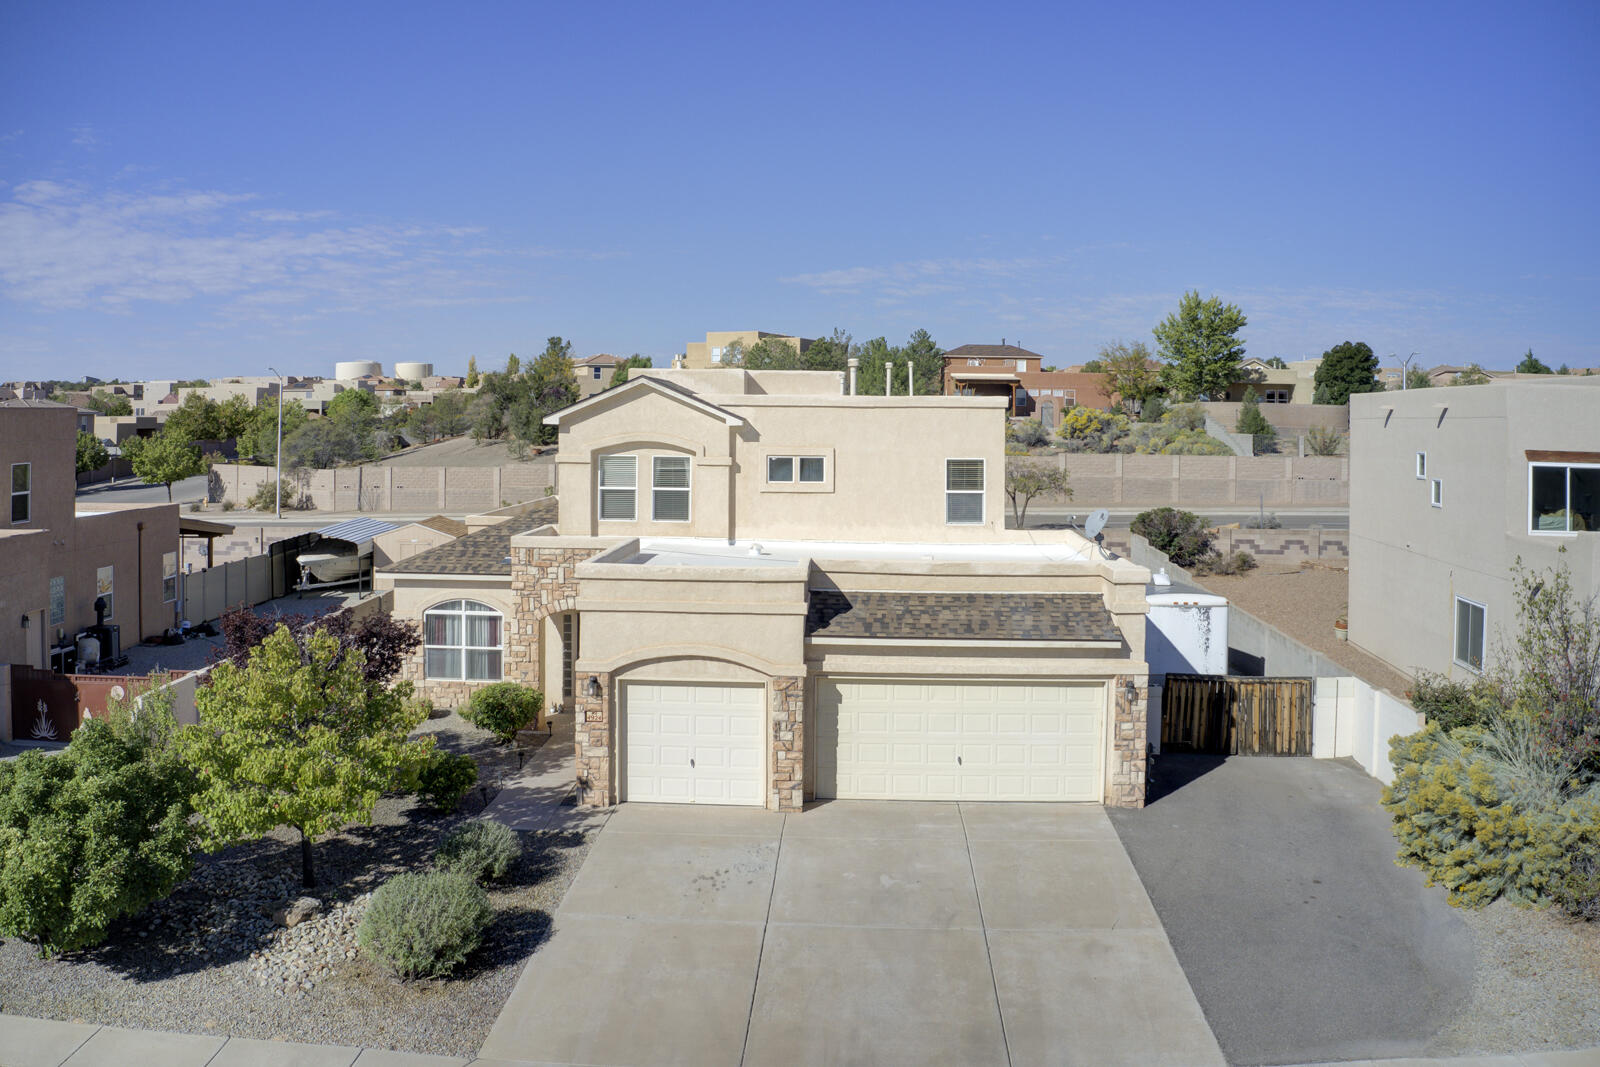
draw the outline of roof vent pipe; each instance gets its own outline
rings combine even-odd
[[[892,361],[887,361],[885,367],[885,397],[892,395],[892,370],[894,365]]]
[[[847,360],[848,372],[848,395],[856,395],[857,389],[857,373],[860,362],[859,358],[855,357],[851,357]]]
[[[908,359],[906,363],[908,392],[907,393],[908,396],[915,395],[913,371],[913,363]]]

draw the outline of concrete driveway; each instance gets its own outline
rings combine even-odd
[[[1431,1037],[1471,1000],[1474,960],[1471,934],[1439,889],[1427,889],[1419,872],[1397,867],[1388,816],[1379,805],[1380,785],[1350,762],[1303,758],[1158,756],[1149,807],[1108,813],[1152,898],[1207,1018],[1232,1064],[1278,1064],[1427,1054]]]
[[[830,802],[793,816],[736,808],[623,804],[605,825],[556,916],[552,936],[530,961],[482,1049],[481,1056],[569,1064],[848,1064],[868,1062],[935,1064],[1222,1064],[1222,1057],[1141,883],[1101,807],[1074,805]]]

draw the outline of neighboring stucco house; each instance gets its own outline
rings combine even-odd
[[[559,508],[461,538],[380,573],[378,585],[395,589],[396,613],[423,620],[426,641],[411,671],[425,692],[462,699],[476,685],[505,678],[529,682],[577,714],[577,783],[583,802],[656,801],[747,804],[794,812],[809,798],[1041,800],[1143,804],[1146,756],[1145,569],[1101,551],[1073,532],[1007,531],[1003,495],[1005,400],[958,397],[843,395],[836,372],[651,371],[555,414]]]
[[[1543,376],[1460,388],[1389,391],[1351,396],[1349,640],[1407,673],[1418,668],[1466,679],[1496,665],[1498,636],[1513,638],[1516,619],[1511,568],[1517,558],[1536,571],[1565,563],[1578,593],[1586,598],[1600,587],[1600,377]]]
[[[8,489],[0,526],[0,663],[49,668],[52,649],[96,623],[95,600],[104,600],[104,622],[118,626],[124,649],[162,631],[176,622],[180,521],[177,504],[96,504],[76,498],[75,456],[77,412],[73,407],[37,400],[0,401],[0,474]],[[9,700],[0,703],[0,740],[10,728]]]
[[[1038,418],[1048,427],[1054,427],[1065,410],[1075,406],[1109,409],[1115,401],[1104,374],[1076,371],[1042,370],[1044,356],[1015,345],[1003,343],[999,345],[968,344],[944,353],[944,393],[951,396],[1001,397],[1007,400],[1009,416]]]
[[[736,346],[746,352],[762,340],[771,338],[785,342],[799,354],[804,352],[813,344],[813,339],[761,331],[715,331],[707,333],[705,342],[687,343],[681,366],[686,369],[706,369],[724,366],[725,359],[731,359],[730,347]]]
[[[1241,402],[1247,393],[1253,390],[1261,404],[1287,404],[1308,405],[1314,403],[1316,372],[1322,362],[1320,358],[1289,361],[1286,367],[1278,368],[1258,358],[1248,358],[1242,361],[1240,379],[1228,388],[1225,396],[1213,398],[1220,401]]]
[[[575,377],[579,386],[580,398],[586,398],[604,390],[609,387],[617,366],[623,362],[622,358],[609,354],[597,354],[572,360]]]

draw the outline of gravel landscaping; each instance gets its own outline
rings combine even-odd
[[[487,886],[496,917],[480,948],[451,978],[407,983],[392,978],[359,952],[354,935],[371,893],[392,873],[427,868],[444,833],[484,807],[520,763],[519,755],[453,714],[424,724],[442,747],[470,753],[480,764],[481,787],[468,794],[457,813],[443,817],[412,797],[386,797],[379,803],[371,826],[352,826],[315,843],[318,889],[301,889],[298,835],[288,830],[199,859],[194,873],[172,896],[114,927],[110,939],[93,949],[43,961],[26,941],[0,940],[0,1012],[126,1027],[360,1046],[449,1055],[475,1055],[528,958],[547,936],[551,917],[589,850],[585,834],[523,833],[524,858],[499,882]],[[303,895],[316,900],[316,912],[293,927],[281,926],[272,913]]]

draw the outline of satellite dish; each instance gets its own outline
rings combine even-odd
[[[1085,536],[1092,540],[1096,539],[1108,522],[1110,517],[1108,509],[1100,508],[1090,513],[1085,524]]]

